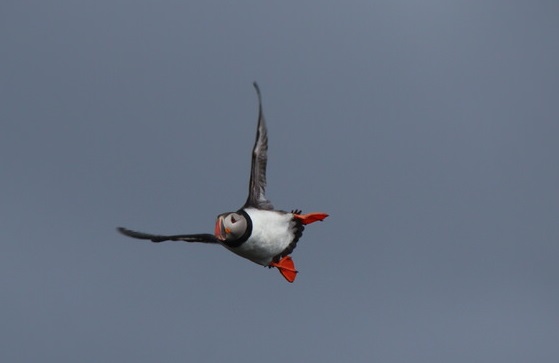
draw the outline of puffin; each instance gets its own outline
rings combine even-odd
[[[278,269],[282,276],[290,283],[294,282],[298,272],[291,256],[304,230],[304,226],[318,221],[322,221],[329,215],[322,212],[316,212],[304,214],[298,209],[289,212],[275,209],[265,195],[268,140],[268,136],[265,118],[263,113],[261,92],[258,85],[255,81],[253,85],[256,91],[258,99],[258,118],[255,143],[252,152],[251,167],[248,196],[244,205],[236,211],[219,214],[216,219],[214,234],[205,233],[197,234],[159,235],[139,232],[122,227],[116,228],[119,232],[128,237],[143,240],[149,240],[156,243],[167,241],[195,242],[221,245],[237,255],[263,266]]]

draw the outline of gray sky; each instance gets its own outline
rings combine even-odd
[[[304,362],[555,362],[559,353],[559,263],[559,4],[555,1],[284,1],[272,4],[259,1],[99,1],[89,2],[63,1],[4,1],[0,7],[0,123],[0,225],[3,237],[0,259],[1,302],[0,355],[1,362],[219,362],[231,361]],[[244,260],[217,246],[170,243],[158,245],[126,238],[114,232],[117,225],[157,233],[211,233],[216,214],[241,207],[246,197],[257,110],[253,80],[260,83],[269,130],[268,196],[278,209],[330,212],[329,220],[309,226],[293,256],[300,273],[295,284],[287,284],[278,273]]]

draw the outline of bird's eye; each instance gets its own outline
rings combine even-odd
[[[233,217],[235,216],[231,216],[231,221],[232,223],[236,223],[237,220]]]

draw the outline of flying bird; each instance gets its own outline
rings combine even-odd
[[[283,277],[290,282],[294,281],[298,272],[290,255],[293,251],[304,230],[304,225],[324,220],[329,214],[319,212],[304,214],[299,210],[288,212],[274,209],[271,203],[265,196],[268,140],[267,129],[262,107],[261,93],[258,85],[255,81],[253,85],[257,93],[259,105],[257,130],[255,143],[252,152],[252,158],[248,197],[244,205],[237,211],[223,213],[217,216],[214,233],[166,235],[156,235],[134,231],[121,227],[117,228],[119,232],[129,237],[155,242],[172,241],[195,242],[214,244],[220,244],[232,252],[257,264],[271,268],[277,268]]]

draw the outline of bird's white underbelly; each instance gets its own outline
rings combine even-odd
[[[294,239],[293,227],[295,222],[293,222],[293,214],[280,212],[247,208],[246,211],[252,221],[252,232],[249,238],[240,247],[230,249],[235,253],[254,262],[265,266],[269,265],[273,258],[284,251]]]

